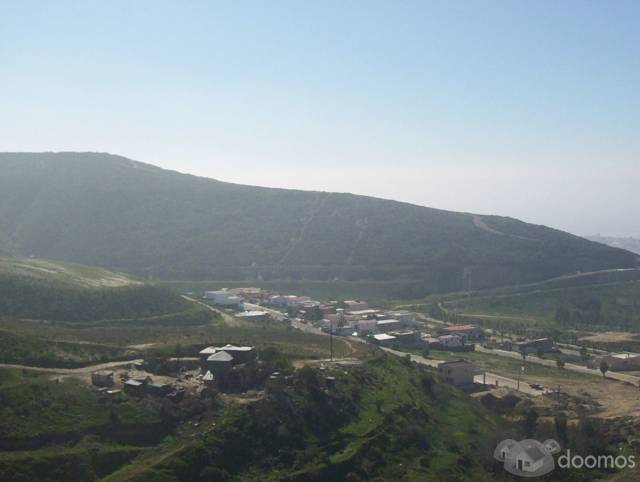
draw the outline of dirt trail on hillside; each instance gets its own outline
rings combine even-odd
[[[44,373],[67,375],[85,375],[97,371],[115,368],[129,365],[133,363],[142,363],[143,359],[132,359],[130,360],[126,360],[116,361],[76,368],[59,368],[39,367],[16,364],[0,364],[0,368],[5,368],[25,370],[34,371]]]

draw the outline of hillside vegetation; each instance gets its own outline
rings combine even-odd
[[[620,329],[632,331],[640,331],[640,280],[631,282],[535,291],[511,294],[493,294],[456,299],[444,302],[443,306],[453,314],[490,318],[508,323],[516,323],[521,322],[530,325],[553,327],[563,330],[574,328],[586,330],[603,330]]]
[[[28,278],[65,284],[77,287],[118,287],[140,285],[140,281],[126,274],[107,270],[102,268],[71,263],[32,258],[0,257],[0,274],[15,277]]]
[[[41,481],[95,481],[112,472],[144,451],[147,446],[154,446],[173,429],[173,421],[163,415],[162,407],[152,401],[125,400],[117,403],[99,398],[97,392],[79,380],[72,379],[52,380],[31,372],[0,368],[0,480],[8,482]]]
[[[16,154],[0,154],[0,253],[66,260],[118,269],[139,275],[172,280],[245,280],[390,281],[413,282],[409,296],[416,297],[428,292],[484,288],[536,281],[568,273],[637,266],[639,256],[555,230],[508,218],[457,213],[350,194],[272,189],[238,185],[176,173],[108,154],[74,153]]]
[[[229,406],[214,430],[157,463],[134,463],[109,477],[108,481],[183,482],[218,481],[337,481],[486,480],[501,479],[502,468],[492,463],[489,446],[505,425],[461,392],[437,382],[430,372],[384,355],[363,365],[325,372],[309,367],[298,371],[290,384],[271,386],[268,397],[249,406]],[[325,379],[329,375],[336,378],[333,386]]]
[[[106,270],[41,260],[0,258],[0,317],[73,322],[119,321],[196,322],[207,321],[209,316],[207,310],[186,300],[168,288],[143,284],[124,275],[110,272]]]

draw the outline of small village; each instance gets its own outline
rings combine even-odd
[[[439,323],[411,311],[377,309],[364,300],[329,301],[325,302],[294,294],[273,293],[259,288],[250,287],[205,291],[201,299],[213,308],[248,323],[281,323],[300,330],[377,346],[397,356],[410,357],[412,361],[432,367],[440,380],[483,398],[483,403],[494,404],[496,398],[537,397],[541,395],[560,397],[560,388],[536,383],[527,384],[516,378],[490,372],[467,355],[474,352],[521,361],[523,372],[525,363],[573,370],[578,373],[601,374],[628,384],[638,385],[639,378],[624,372],[640,370],[640,355],[631,353],[588,353],[582,348],[580,365],[561,362],[546,357],[564,352],[576,354],[577,347],[560,347],[549,337],[534,339],[504,338],[473,323],[451,324]],[[205,398],[211,394],[225,393],[236,394],[263,389],[267,383],[285,377],[277,371],[267,373],[255,347],[228,344],[220,346],[207,346],[186,356],[142,360],[118,369],[97,371],[91,374],[91,382],[104,397],[117,400],[123,397],[160,397],[179,403],[185,396]],[[337,361],[330,351],[321,366]]]

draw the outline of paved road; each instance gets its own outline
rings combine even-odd
[[[485,376],[486,376],[486,383],[490,385],[495,385],[504,387],[508,387],[533,396],[538,396],[543,394],[543,391],[531,388],[528,384],[523,381],[518,384],[517,380],[505,377],[494,373],[487,372],[484,374],[479,374],[474,377],[474,382],[482,384]],[[411,361],[435,368],[443,361],[441,360],[428,359],[418,355],[410,354]],[[392,348],[381,347],[382,350],[400,357],[405,357],[407,353],[391,349]]]
[[[198,304],[204,307],[222,317],[222,318],[226,323],[231,324],[237,322],[237,319],[228,313],[221,310],[217,309],[206,303],[200,300],[184,295],[182,295],[183,298]]]
[[[476,351],[492,355],[521,360],[522,358],[520,354],[516,352],[494,349],[488,349],[476,344]],[[640,387],[640,377],[626,374],[619,372],[614,372],[608,371],[605,378],[613,379],[624,382],[628,382]],[[568,363],[566,363],[563,369],[573,371],[579,373],[602,377],[602,373],[597,369],[588,368],[584,366]],[[555,360],[543,359],[533,355],[528,355],[526,359],[527,363],[531,363],[550,367],[557,368]]]

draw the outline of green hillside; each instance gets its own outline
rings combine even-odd
[[[0,258],[0,317],[72,322],[104,322],[148,321],[169,322],[207,321],[208,315],[205,309],[188,301],[167,288],[140,283],[124,275],[105,270],[44,260]]]
[[[4,154],[0,156],[0,253],[57,259],[113,268],[142,276],[173,280],[244,280],[389,281],[408,282],[412,292],[405,295],[416,297],[428,292],[476,289],[532,282],[569,273],[637,266],[639,256],[545,227],[529,224],[509,218],[458,213],[350,194],[272,189],[238,185],[181,174],[107,154],[84,153]]]
[[[432,373],[416,366],[410,366],[392,356],[383,356],[359,366],[324,372],[310,367],[298,371],[289,385],[272,386],[267,397],[251,406],[230,406],[225,409],[214,430],[173,452],[171,456],[142,459],[109,477],[108,481],[184,482],[217,481],[354,481],[377,480],[381,481],[506,480],[501,467],[492,463],[491,452],[494,442],[508,425],[486,411],[477,403],[461,392],[436,381]],[[328,383],[326,376],[336,377],[334,385]]]
[[[111,271],[101,268],[50,260],[31,258],[0,257],[0,274],[23,277],[46,281],[53,281],[77,287],[118,287],[140,285],[141,281],[137,280],[129,275]]]
[[[535,291],[511,294],[487,294],[444,302],[443,306],[453,314],[490,318],[508,323],[524,323],[530,326],[553,327],[565,330],[571,328],[590,330],[603,330],[620,329],[634,331],[640,330],[640,280],[630,282]]]

